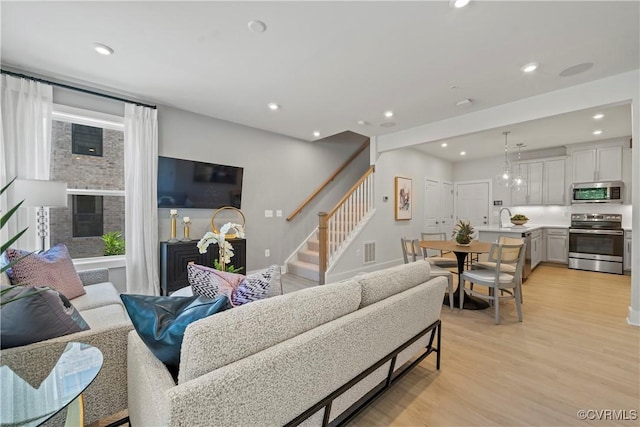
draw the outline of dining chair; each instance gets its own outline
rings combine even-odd
[[[423,257],[433,265],[446,268],[457,268],[457,259],[454,257],[445,257],[444,254],[450,254],[450,251],[440,251],[431,249],[423,248]],[[447,240],[446,233],[442,232],[422,232],[421,235],[421,240],[439,240],[443,241]],[[436,252],[436,255],[429,255],[429,252]]]
[[[499,236],[497,243],[499,243],[512,245],[523,244],[523,239],[519,238],[515,238],[504,236]],[[474,269],[475,268],[489,269],[492,270],[496,268],[496,263],[489,261],[479,261],[473,264]],[[515,266],[511,264],[501,264],[501,271],[510,274],[515,274]],[[518,279],[518,286],[520,289],[520,302],[523,303],[522,284],[522,274]]]
[[[419,259],[420,249],[419,240],[417,239],[401,238],[402,249],[403,253],[404,263],[407,264],[411,262],[415,262]],[[436,277],[443,276],[447,278],[448,284],[449,305],[452,312],[453,310],[454,299],[453,286],[453,276],[452,272],[436,265],[430,263],[431,276]]]
[[[518,279],[521,275],[525,257],[525,249],[524,245],[521,241],[519,244],[513,244],[493,243],[490,249],[488,261],[496,264],[493,270],[485,269],[470,270],[463,272],[461,276],[460,303],[462,305],[465,291],[474,296],[493,302],[495,315],[495,323],[500,324],[499,311],[500,299],[514,299],[518,316],[518,320],[522,322],[522,317],[520,287],[518,283]],[[467,282],[477,285],[487,287],[490,291],[488,295],[466,287]],[[500,268],[506,265],[512,265],[515,270],[513,274],[506,273]]]

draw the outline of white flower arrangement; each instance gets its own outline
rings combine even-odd
[[[224,224],[221,228],[219,233],[207,232],[197,244],[200,253],[202,254],[206,253],[209,245],[214,244],[218,244],[219,252],[219,258],[215,264],[216,269],[229,271],[229,269],[225,266],[230,263],[234,254],[232,245],[226,240],[226,236],[231,230],[235,230],[235,238],[245,238],[245,234],[243,226],[239,224],[229,222]],[[239,270],[233,269],[234,272]]]

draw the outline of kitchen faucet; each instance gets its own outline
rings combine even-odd
[[[503,228],[502,219],[502,214],[505,209],[509,214],[509,218],[513,217],[511,212],[508,208],[504,207],[500,209],[499,214],[499,227],[502,228]]]

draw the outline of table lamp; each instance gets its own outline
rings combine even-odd
[[[38,235],[41,240],[41,250],[44,251],[45,247],[45,239],[48,233],[48,228],[45,208],[54,207],[67,207],[67,183],[61,182],[44,180],[16,179],[10,187],[12,197],[10,199],[14,205],[24,200],[22,207],[38,207],[37,222]]]

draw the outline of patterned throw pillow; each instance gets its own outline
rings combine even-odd
[[[211,298],[215,298],[220,295],[225,295],[231,299],[231,296],[237,287],[245,277],[244,275],[225,272],[208,267],[196,264],[191,264],[187,265],[188,279],[194,295],[199,295]]]
[[[263,271],[248,275],[244,279],[235,290],[232,295],[231,301],[234,306],[245,304],[254,301],[266,298],[272,284],[281,281],[281,273],[279,265],[273,265]]]
[[[86,322],[67,298],[58,291],[45,288],[15,286],[17,287],[2,287],[3,293],[1,299],[3,304],[0,310],[0,343],[2,349],[26,345],[61,336],[90,329]]]
[[[12,284],[31,287],[41,287],[46,286],[57,290],[70,300],[86,293],[83,284],[76,271],[66,246],[62,244],[57,244],[45,252],[37,254],[33,252],[30,256],[28,251],[8,248],[6,252],[8,259],[12,262],[28,254],[28,256],[12,266],[10,276]]]

